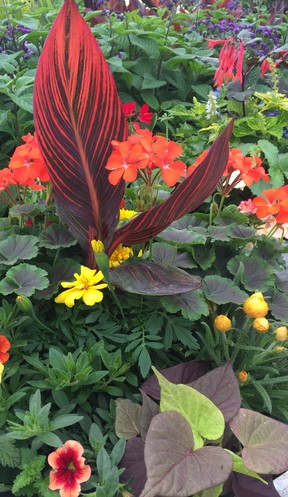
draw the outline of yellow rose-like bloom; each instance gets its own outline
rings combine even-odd
[[[227,316],[223,315],[219,315],[215,318],[214,323],[214,325],[216,330],[221,332],[224,333],[231,329],[232,324],[230,319]]]
[[[102,301],[103,299],[103,293],[99,290],[106,288],[108,285],[104,283],[98,284],[103,278],[103,275],[101,271],[92,270],[86,267],[81,265],[81,270],[80,274],[74,273],[75,282],[61,282],[61,286],[68,289],[57,296],[54,300],[57,303],[63,303],[70,308],[75,305],[75,300],[82,299],[86,305],[91,306]]]
[[[117,248],[112,254],[109,259],[109,267],[112,268],[119,266],[120,264],[126,260],[132,255],[133,255],[133,250],[129,247],[124,247],[121,243]]]
[[[278,341],[283,341],[287,339],[288,334],[287,327],[285,326],[281,326],[274,330],[275,335],[275,339]]]
[[[252,318],[256,318],[265,317],[268,312],[269,309],[268,304],[265,300],[262,293],[260,292],[256,292],[247,299],[245,301],[243,305],[243,309],[246,315]]]
[[[238,380],[240,383],[244,383],[247,382],[249,375],[247,371],[241,370],[243,371],[240,371],[237,375]]]
[[[261,333],[262,332],[267,332],[269,329],[270,325],[269,321],[265,318],[263,317],[258,317],[260,318],[255,318],[252,325],[254,329]]]
[[[103,252],[105,247],[104,248],[104,244],[99,240],[92,240],[91,243],[92,248],[94,252],[99,253],[99,252]]]
[[[138,212],[131,210],[124,209],[120,209],[119,217],[119,221],[126,220],[124,219],[129,219],[139,214]]]
[[[4,369],[4,367],[2,363],[0,363],[0,385],[2,382],[2,377]]]

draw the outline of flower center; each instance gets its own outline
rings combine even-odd
[[[70,470],[74,471],[75,469],[75,467],[73,461],[70,461],[67,466],[67,469]]]

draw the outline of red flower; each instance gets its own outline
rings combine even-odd
[[[132,117],[136,115],[135,109],[136,107],[136,103],[134,102],[129,102],[131,103],[126,103],[122,104],[123,109],[124,113],[124,117],[127,119]]]
[[[123,141],[125,142],[118,143],[112,142],[113,147],[115,148],[108,160],[106,168],[111,171],[108,178],[111,184],[115,185],[118,184],[122,177],[126,182],[132,182],[136,180],[138,174],[138,170],[146,167],[147,163],[146,154],[143,156],[141,144],[135,144],[130,141]]]
[[[0,192],[4,191],[7,188],[11,185],[14,184],[16,184],[13,173],[9,168],[5,168],[1,170],[0,171]]]
[[[264,219],[272,215],[276,216],[276,220],[277,224],[282,224],[288,222],[288,185],[278,188],[274,188],[262,191],[265,197],[258,196],[253,199],[253,205],[257,208],[256,215],[259,219]]]
[[[17,183],[31,187],[36,190],[44,189],[44,187],[35,183],[35,179],[45,182],[49,181],[49,174],[45,164],[42,159],[36,136],[29,134],[23,137],[23,139],[26,143],[17,147],[9,163],[9,167],[14,173],[13,177]]]
[[[89,465],[85,465],[85,460],[82,456],[84,450],[81,444],[73,440],[69,440],[60,448],[59,448],[48,456],[48,463],[53,469],[50,473],[50,479],[49,490],[60,490],[60,497],[78,497],[81,491],[81,483],[88,481],[91,475],[91,468]]]
[[[149,112],[149,108],[147,104],[143,104],[141,108],[140,106],[140,114],[137,121],[145,123],[148,125],[150,125],[153,117],[153,113]]]
[[[10,349],[11,345],[9,341],[5,336],[1,335],[0,336],[0,363],[4,364],[9,358],[10,357],[8,353],[6,352]]]
[[[262,162],[260,158],[255,155],[252,157],[246,157],[240,149],[234,148],[229,151],[229,156],[226,168],[223,174],[224,177],[228,176],[234,171],[238,171],[241,173],[241,177],[239,177],[239,181],[242,180],[246,185],[250,187],[252,183],[258,182],[261,178],[267,182],[269,182],[269,177],[265,170],[262,166]]]
[[[219,66],[214,76],[214,86],[220,88],[223,83],[227,83],[230,81],[234,81],[238,79],[242,84],[243,74],[244,45],[242,40],[238,41],[232,37],[227,38],[229,39],[223,40],[208,40],[208,48],[212,48],[216,45],[224,43],[220,52],[219,57]]]
[[[153,146],[154,155],[151,158],[152,162],[161,169],[162,178],[166,184],[170,187],[174,186],[178,181],[182,177],[186,177],[186,166],[181,160],[175,161],[173,160],[180,155],[183,151],[182,147],[173,141],[168,142],[164,137],[159,137]]]

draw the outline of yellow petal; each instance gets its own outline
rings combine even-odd
[[[77,281],[73,281],[75,282],[61,282],[61,286],[64,288],[70,288],[74,287],[77,283]]]
[[[82,265],[81,266],[81,272],[80,276],[88,280],[92,279],[95,276],[96,270],[89,269],[89,268]]]
[[[92,240],[91,243],[92,248],[94,252],[98,253],[104,251],[104,247],[105,248],[103,243],[101,242],[103,241],[97,240]]]
[[[103,293],[99,291],[94,288],[90,288],[84,292],[82,299],[85,304],[89,306],[93,306],[96,303],[98,303],[102,301],[103,299]]]
[[[4,369],[4,367],[2,363],[0,363],[0,385],[2,382],[2,376]]]
[[[103,273],[100,271],[98,271],[96,275],[92,278],[89,278],[89,286],[92,286],[96,284],[104,278]]]
[[[54,300],[57,303],[63,303],[68,307],[73,307],[75,303],[75,300],[78,300],[82,298],[84,291],[85,290],[80,290],[73,288],[68,290],[67,290],[59,294]]]

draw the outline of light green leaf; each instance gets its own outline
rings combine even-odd
[[[250,476],[259,480],[265,484],[268,484],[262,477],[255,472],[250,470],[246,467],[242,458],[228,449],[223,449],[226,450],[232,456],[233,460],[233,471],[239,473],[249,476]]]

